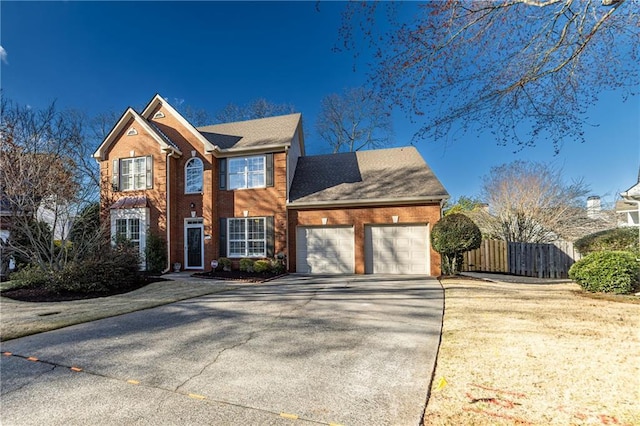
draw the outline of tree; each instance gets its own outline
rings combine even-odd
[[[341,33],[344,48],[354,51],[357,58],[362,52],[361,38],[373,49],[373,64],[369,65],[371,81],[383,97],[401,108],[415,120],[420,120],[420,128],[414,138],[454,139],[468,132],[486,130],[491,131],[500,144],[515,144],[518,149],[544,141],[551,141],[556,154],[566,140],[585,141],[583,132],[587,108],[595,102],[603,91],[618,90],[625,100],[636,92],[640,79],[640,25],[640,8],[637,0],[452,0],[428,2],[420,5],[370,2],[349,2],[344,12]],[[398,7],[412,7],[415,11],[414,18],[407,19],[408,14]],[[389,28],[381,20],[389,22],[392,28],[385,33],[379,28]]]
[[[345,90],[343,94],[331,94],[324,97],[321,102],[321,109],[316,124],[317,131],[321,138],[328,143],[334,153],[341,152],[352,152],[367,148],[374,149],[389,145],[392,131],[392,123],[390,114],[382,98],[370,90],[360,87]]]
[[[488,203],[491,216],[491,229],[494,235],[507,241],[537,243],[548,243],[556,240],[589,222],[583,200],[588,193],[588,189],[582,181],[565,184],[561,171],[543,163],[516,161],[492,168],[483,179],[482,191],[483,199]]]
[[[444,210],[444,215],[448,215],[450,214],[472,212],[483,207],[485,205],[480,199],[476,197],[460,196],[457,200],[452,202],[449,200],[445,203]]]
[[[43,270],[60,270],[69,260],[69,230],[73,218],[84,205],[97,198],[97,179],[92,178],[83,161],[90,151],[83,133],[83,115],[69,111],[58,111],[53,103],[42,111],[19,105],[3,98],[0,108],[0,188],[3,205],[9,213],[10,233],[6,249],[16,257],[26,259]]]
[[[214,120],[218,123],[223,123],[263,118],[279,115],[283,115],[290,114],[295,112],[295,107],[290,104],[279,104],[270,102],[263,98],[258,98],[243,106],[239,106],[235,104],[230,103],[217,113],[215,115]]]
[[[457,213],[445,216],[433,226],[432,233],[432,244],[434,249],[442,255],[442,267],[444,275],[458,274],[461,269],[463,259],[462,254],[466,252],[480,247],[482,236],[478,226],[470,219],[465,215]]]

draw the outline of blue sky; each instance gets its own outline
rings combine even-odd
[[[367,70],[364,61],[359,61],[354,72],[352,53],[335,53],[343,3],[322,1],[317,11],[315,1],[303,2],[17,2],[1,1],[0,6],[1,25],[0,44],[3,49],[0,80],[4,96],[35,108],[44,107],[55,99],[59,107],[83,110],[90,115],[112,110],[120,112],[130,105],[139,110],[158,92],[176,107],[176,101],[215,113],[229,103],[244,104],[256,98],[265,98],[271,102],[293,104],[304,117],[307,154],[327,153],[329,148],[315,135],[314,126],[322,96],[365,83]],[[640,100],[638,96],[624,103],[616,93],[603,93],[599,102],[589,110],[590,117],[584,144],[567,142],[559,155],[554,155],[552,144],[544,144],[515,153],[512,146],[500,146],[488,135],[468,135],[461,141],[420,141],[416,146],[453,197],[478,195],[482,177],[494,166],[518,159],[544,162],[562,168],[567,181],[581,178],[606,202],[613,202],[619,193],[636,183],[640,161]],[[395,146],[408,145],[417,127],[399,113],[394,118]]]

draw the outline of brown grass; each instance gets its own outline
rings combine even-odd
[[[548,425],[605,424],[640,425],[640,305],[582,297],[576,284],[523,284],[473,281],[462,278],[442,281],[445,291],[445,313],[442,341],[430,397],[425,414],[424,425],[502,425],[521,424]]]

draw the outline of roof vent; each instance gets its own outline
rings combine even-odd
[[[137,130],[135,128],[131,127],[127,132],[127,136],[131,136],[136,135],[138,134]]]
[[[162,111],[158,111],[154,114],[153,118],[155,119],[164,118],[165,116],[163,112]]]

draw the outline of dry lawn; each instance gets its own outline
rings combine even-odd
[[[624,303],[590,298],[580,295],[576,284],[523,284],[475,281],[466,279],[448,279],[442,281],[445,291],[445,312],[442,341],[430,397],[425,414],[424,425],[506,425],[519,424],[552,425],[596,424],[615,425],[640,425],[640,304]]]
[[[221,281],[197,279],[190,280],[166,281],[153,283],[132,292],[107,297],[63,302],[40,302],[36,303],[16,301],[0,296],[0,340],[3,341],[86,322],[151,308],[183,300],[224,291],[232,287],[231,285]]]

